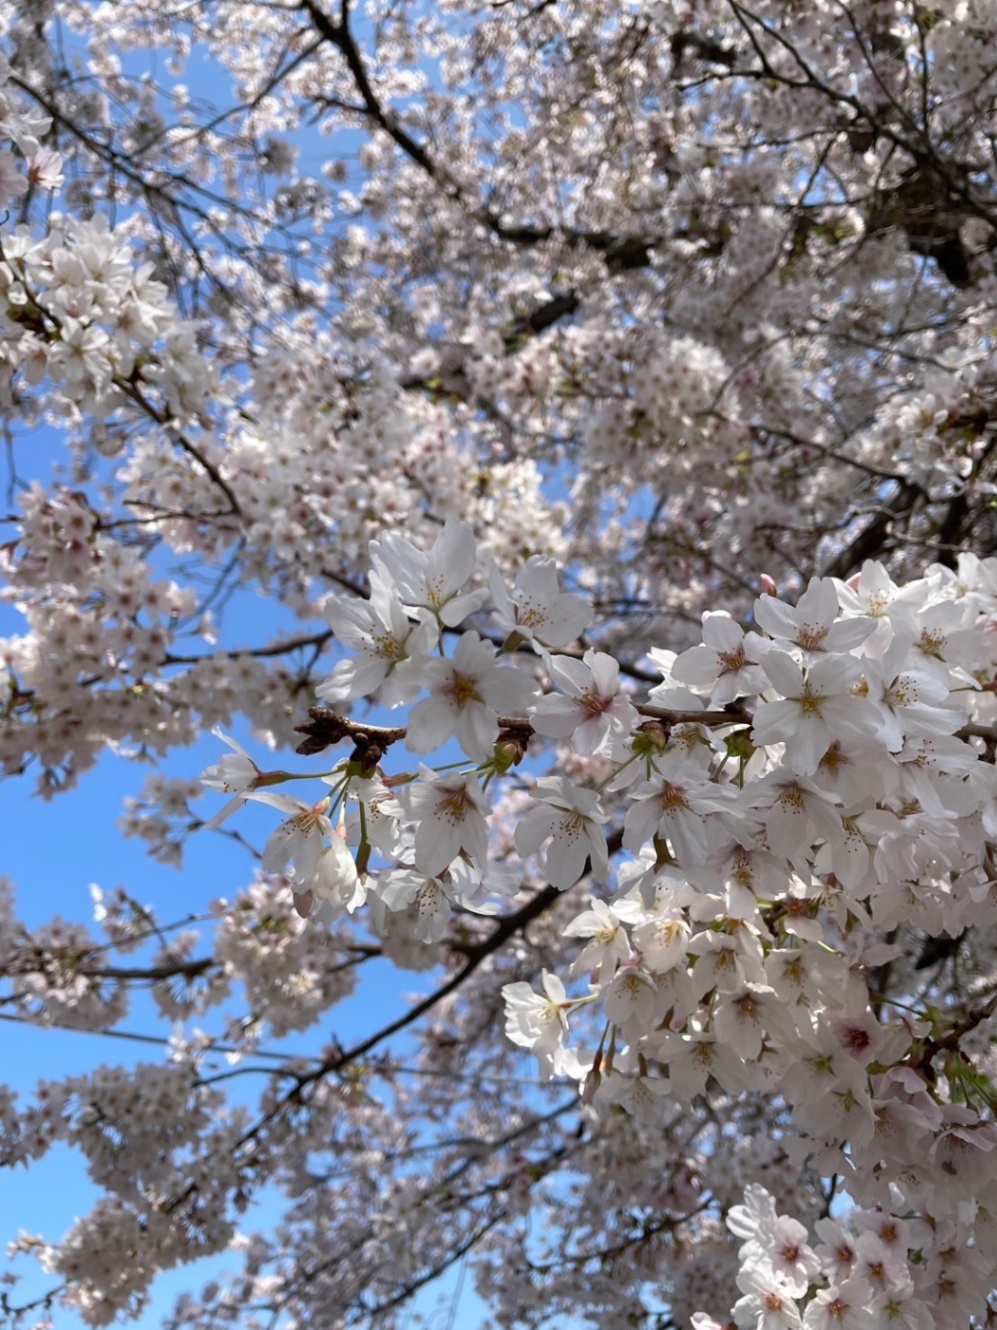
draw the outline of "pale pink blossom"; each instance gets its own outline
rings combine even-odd
[[[321,853],[311,876],[302,880],[303,892],[295,891],[296,901],[302,894],[310,897],[309,908],[313,902],[328,908],[324,913],[325,918],[334,917],[344,911],[353,914],[364,904],[366,897],[366,881],[358,875],[355,861],[343,837],[334,831],[327,846]]]
[[[533,683],[526,674],[512,665],[498,665],[494,646],[470,630],[462,635],[455,648],[452,659],[432,659],[423,664],[420,678],[431,695],[418,703],[409,714],[407,744],[412,751],[422,754],[433,752],[455,736],[467,755],[478,761],[491,756],[499,730],[498,717],[520,714],[533,691]]]
[[[876,628],[875,622],[859,618],[839,619],[839,605],[836,587],[831,579],[811,578],[808,587],[794,607],[770,594],[760,597],[754,602],[754,617],[759,626],[778,642],[798,647],[807,662],[819,654],[848,652],[865,641]]]
[[[598,983],[605,984],[611,980],[618,965],[633,955],[623,920],[614,908],[597,898],[592,901],[590,909],[581,913],[565,927],[563,935],[590,939],[572,963],[570,971],[572,975],[582,974],[587,970],[598,970]],[[629,912],[633,918],[633,911],[627,911],[625,901],[621,907],[624,916]]]
[[[633,793],[633,801],[624,821],[624,847],[635,853],[656,834],[667,835],[672,842],[678,863],[692,866],[704,862],[710,850],[707,819],[712,813],[733,812],[737,801],[735,793],[730,787],[697,779],[668,780],[660,776],[641,783]]]
[[[867,1283],[855,1275],[829,1289],[817,1289],[813,1298],[804,1312],[803,1323],[805,1330],[874,1330],[878,1319],[877,1314],[870,1305],[872,1301],[872,1291]]]
[[[293,860],[295,882],[301,890],[309,889],[328,839],[334,835],[328,815],[330,800],[327,796],[313,805],[289,795],[282,795],[263,790],[252,793],[247,797],[292,815],[272,832],[264,847],[262,861],[264,870],[271,873],[279,872],[288,862]]]
[[[355,598],[329,596],[323,606],[323,612],[339,643],[350,651],[350,656],[338,663],[316,690],[317,696],[326,701],[336,703],[370,695],[379,690],[385,705],[396,706],[413,701],[421,689],[420,668],[438,638],[434,622],[411,622],[396,597],[386,588],[376,572],[371,574],[371,598],[368,603]]]
[[[546,871],[552,885],[564,891],[581,878],[587,863],[597,881],[607,881],[609,874],[609,862],[606,838],[602,827],[609,818],[602,808],[597,792],[578,787],[563,777],[541,777],[531,789],[537,804],[517,823],[514,841],[520,854],[526,856],[536,853],[542,844],[551,839],[546,854]]]
[[[394,590],[402,604],[415,610],[424,610],[433,618],[448,626],[455,626],[481,606],[487,598],[487,591],[464,589],[474,570],[475,540],[471,526],[450,515],[428,555],[398,532],[388,532],[370,544],[371,559],[384,587]]]
[[[424,874],[434,876],[443,871],[463,850],[474,863],[483,867],[487,860],[487,815],[489,807],[475,774],[436,774],[425,767],[420,767],[420,782],[400,792],[400,801],[410,816],[418,821],[414,845],[416,867]]]
[[[604,653],[588,650],[580,661],[564,656],[553,657],[550,664],[552,682],[563,690],[562,694],[546,694],[530,707],[528,713],[535,732],[547,736],[570,739],[575,752],[586,755],[601,752],[618,759],[624,753],[624,741],[637,721],[637,714],[628,698],[619,692],[619,665],[613,658]]]
[[[506,1035],[514,1043],[530,1050],[536,1054],[543,1070],[549,1075],[554,1073],[556,1052],[561,1048],[568,1029],[566,1010],[568,1005],[566,992],[562,983],[557,976],[544,970],[542,974],[543,994],[537,994],[529,983],[521,982],[506,985],[501,989],[506,1012]]]
[[[841,734],[862,740],[875,723],[875,713],[865,698],[854,696],[853,687],[863,671],[859,660],[845,656],[826,656],[818,659],[805,673],[790,656],[776,649],[768,649],[762,659],[764,671],[784,700],[760,702],[756,708],[752,730],[753,742],[762,745],[786,742],[786,763],[802,776],[812,775],[835,739]]]
[[[280,771],[264,772],[256,764],[245,749],[233,739],[222,732],[220,728],[214,727],[211,733],[234,750],[233,754],[222,755],[218,763],[206,769],[199,780],[206,788],[235,794],[235,798],[231,800],[205,824],[205,829],[214,829],[246,802],[250,792],[269,785],[280,783],[288,779],[287,773]]]
[[[557,564],[551,559],[535,554],[519,569],[511,594],[497,570],[493,567],[490,583],[498,623],[506,633],[546,648],[563,648],[576,639],[591,622],[592,612],[588,602],[578,595],[562,592],[559,584]]]
[[[32,155],[29,162],[28,177],[30,182],[50,191],[58,188],[63,183],[63,160],[58,152],[48,148],[42,147]]]
[[[741,696],[748,696],[762,692],[769,682],[759,663],[758,648],[761,644],[756,634],[747,635],[728,615],[717,612],[704,614],[702,635],[704,644],[689,649],[679,655],[672,666],[673,677],[681,683],[710,690],[710,702],[721,708]]]
[[[791,1291],[771,1267],[758,1261],[742,1270],[738,1275],[737,1284],[743,1295],[734,1306],[732,1314],[737,1325],[755,1330],[798,1330],[802,1323],[801,1315]]]
[[[411,870],[397,869],[379,874],[376,893],[389,911],[398,912],[411,907],[412,925],[416,937],[422,942],[433,943],[440,941],[445,934],[453,913],[453,890],[442,877],[430,876]]]

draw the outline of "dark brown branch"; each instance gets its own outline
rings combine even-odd
[[[242,1148],[256,1138],[290,1106],[301,1101],[301,1093],[309,1085],[322,1079],[331,1072],[340,1070],[357,1061],[391,1036],[404,1030],[462,986],[488,956],[499,949],[507,939],[548,909],[561,894],[557,889],[549,886],[537,894],[519,910],[503,919],[486,939],[467,950],[465,962],[454,976],[415,1005],[405,1014],[347,1050],[338,1051],[333,1058],[325,1060],[313,1071],[300,1075],[292,1088],[285,1093],[274,1106],[240,1137],[234,1148]],[[189,1189],[169,1203],[172,1210],[180,1205],[189,1193]]]
[[[234,648],[218,653],[226,659],[235,660],[245,656],[258,659],[282,656],[297,650],[308,648],[323,647],[334,637],[334,632],[330,629],[318,633],[300,636],[259,648]],[[214,658],[205,654],[189,655],[178,655],[167,652],[162,659],[162,666],[172,665],[196,664]]]
[[[313,755],[348,739],[364,749],[376,744],[383,749],[404,739],[407,733],[407,727],[383,727],[350,720],[325,707],[309,707],[309,723],[295,727],[295,732],[307,736],[295,749],[301,755]],[[715,711],[678,710],[662,708],[649,704],[635,704],[635,711],[649,719],[664,721],[667,725],[700,724],[715,727],[727,725],[750,725],[754,717],[742,709]],[[500,730],[511,736],[531,735],[534,730],[528,717],[497,717]]]
[[[314,706],[309,709],[310,722],[295,727],[295,732],[307,736],[296,747],[296,753],[308,756],[318,753],[345,740],[350,740],[359,748],[367,750],[376,745],[384,752],[392,744],[405,738],[407,731],[405,727],[386,727],[366,724],[343,718],[329,708]]]
[[[888,536],[891,524],[898,517],[909,512],[917,499],[923,492],[919,486],[905,480],[900,483],[895,493],[875,514],[872,519],[838,555],[833,558],[820,573],[821,577],[845,578],[865,562],[880,553]]]

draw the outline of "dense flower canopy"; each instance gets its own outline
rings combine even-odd
[[[109,751],[168,765],[137,783],[121,826],[179,868],[188,838],[238,831],[257,804],[272,819],[255,861],[192,929],[134,887],[95,895],[94,922],[25,927],[7,884],[0,894],[0,998],[5,1014],[38,1025],[117,1033],[135,991],[150,991],[171,1043],[161,1062],[48,1079],[28,1098],[0,1089],[0,1168],[29,1165],[61,1142],[78,1151],[101,1198],[67,1230],[19,1238],[0,1314],[27,1327],[64,1305],[89,1326],[142,1315],[157,1273],[224,1251],[234,1273],[180,1299],[172,1327],[402,1326],[437,1277],[466,1266],[496,1325],[962,1330],[997,1317],[997,932],[997,4],[992,0],[366,0],[0,0],[0,398],[10,467],[0,594],[18,629],[0,641],[1,770],[55,800]],[[344,1046],[329,1032],[369,965],[399,971],[398,1018]],[[31,468],[31,436],[57,430],[67,463],[55,481]],[[178,777],[178,754],[214,729],[218,759]],[[251,1205],[268,1187],[284,1197],[283,1221],[257,1232]],[[51,1279],[42,1298],[19,1297],[16,1273],[34,1258]],[[205,1061],[220,1046],[247,1074],[237,1090]],[[316,1057],[290,1057],[285,1035],[315,1032]],[[267,602],[267,616],[225,614],[237,597]]]

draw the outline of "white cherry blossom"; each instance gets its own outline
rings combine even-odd
[[[326,840],[334,835],[328,815],[330,800],[326,797],[311,805],[293,796],[276,794],[268,791],[257,791],[251,798],[292,815],[272,832],[263,850],[262,863],[265,870],[272,873],[280,870],[293,859],[295,883],[301,891],[308,890],[317,871],[320,859],[326,849]]]
[[[615,908],[596,898],[592,901],[590,909],[577,916],[565,929],[565,935],[590,939],[572,964],[571,974],[584,973],[586,969],[598,969],[600,982],[604,984],[611,980],[619,964],[628,960],[632,952],[622,920],[627,915],[626,902],[621,905],[622,918]]]
[[[671,841],[679,863],[692,867],[705,861],[711,849],[707,819],[709,815],[724,812],[733,813],[737,801],[734,792],[730,787],[696,779],[677,778],[672,780],[659,776],[641,784],[633,792],[633,802],[624,823],[624,846],[635,853],[656,835],[666,835]]]
[[[564,891],[579,880],[588,862],[597,881],[606,881],[609,876],[609,859],[605,834],[602,827],[608,819],[596,792],[578,788],[562,777],[542,777],[534,784],[532,792],[537,804],[516,826],[515,843],[520,854],[526,856],[536,853],[542,844],[550,838],[546,856],[546,871],[552,885]]]
[[[211,766],[202,773],[200,781],[206,788],[229,793],[235,792],[236,796],[205,824],[206,829],[213,829],[245,803],[250,792],[285,779],[285,772],[262,772],[244,748],[215,726],[211,732],[234,750],[233,754],[223,755],[218,763]]]
[[[752,731],[753,740],[762,746],[784,741],[787,745],[786,759],[792,769],[805,776],[813,774],[833,741],[841,735],[862,739],[874,725],[875,715],[867,700],[854,694],[854,687],[863,670],[856,658],[843,656],[830,656],[818,659],[805,673],[788,655],[778,650],[770,650],[763,656],[763,669],[777,690],[783,694],[783,700],[761,702],[756,709]]]
[[[410,714],[407,743],[415,753],[431,753],[454,735],[469,756],[481,761],[491,755],[499,730],[499,716],[516,715],[534,690],[528,675],[512,666],[497,663],[495,647],[472,630],[462,634],[451,658],[427,661],[422,667],[421,680],[432,694],[415,705]]]
[[[860,619],[840,619],[837,589],[831,579],[812,578],[807,588],[794,607],[774,596],[766,595],[758,598],[754,605],[754,617],[759,626],[778,642],[792,645],[800,649],[806,664],[822,653],[838,653],[850,651],[866,640],[875,629],[875,623]]]
[[[624,742],[637,720],[637,714],[628,698],[619,692],[619,667],[616,661],[604,653],[588,650],[580,661],[564,656],[552,657],[550,667],[552,682],[563,690],[563,694],[546,694],[529,708],[528,713],[536,733],[553,737],[570,738],[574,751],[585,755],[602,752],[617,759],[624,755]]]
[[[319,858],[314,873],[307,880],[307,887],[315,901],[328,904],[336,912],[344,910],[352,914],[364,904],[366,893],[365,883],[358,875],[354,858],[341,835],[334,833]]]
[[[481,606],[487,597],[486,591],[463,591],[474,570],[475,540],[472,527],[452,516],[447,519],[428,556],[399,533],[389,532],[371,543],[371,558],[384,588],[394,590],[402,604],[417,610],[422,609],[447,626],[457,625],[470,613]]]
[[[543,994],[536,993],[530,984],[523,982],[506,985],[502,991],[506,1012],[506,1035],[512,1042],[529,1049],[537,1055],[548,1075],[553,1074],[556,1064],[556,1055],[568,1030],[566,1011],[567,997],[564,985],[556,975],[542,971]]]
[[[761,644],[756,635],[747,634],[728,615],[721,613],[706,613],[703,619],[703,643],[688,649],[676,658],[672,667],[672,675],[681,683],[710,689],[710,700],[713,705],[721,707],[733,702],[737,697],[759,694],[767,687],[768,677],[759,664],[758,648]]]
[[[586,600],[577,594],[561,592],[556,562],[535,554],[518,571],[511,593],[507,590],[498,568],[492,568],[490,585],[496,608],[496,619],[503,631],[545,648],[563,648],[578,638],[591,622],[592,612]]]
[[[407,812],[419,821],[414,844],[416,867],[426,875],[437,876],[463,851],[469,855],[473,863],[483,867],[487,860],[487,830],[486,816],[489,806],[474,774],[438,775],[421,766],[419,783],[401,793],[401,801]]]
[[[421,942],[438,942],[444,935],[451,920],[454,892],[441,878],[403,869],[380,874],[377,885],[377,894],[389,911],[401,911],[412,906],[413,927],[415,935]]]
[[[411,623],[396,597],[384,586],[382,577],[371,573],[371,600],[361,604],[352,598],[329,596],[323,607],[324,616],[335,632],[337,640],[354,654],[338,664],[316,690],[316,695],[332,704],[380,692],[386,706],[395,706],[412,702],[421,689],[420,667],[437,640],[433,622]]]

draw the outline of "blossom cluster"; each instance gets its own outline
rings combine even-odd
[[[329,600],[326,616],[349,653],[317,691],[327,703],[375,697],[387,708],[410,707],[404,728],[345,726],[338,737],[360,737],[352,757],[321,778],[329,792],[313,803],[271,790],[287,773],[263,771],[241,750],[205,774],[205,784],[235,795],[225,814],[248,798],[288,813],[264,849],[264,868],[289,870],[298,913],[325,920],[366,907],[379,934],[409,933],[426,945],[446,938],[455,912],[493,910],[519,891],[538,856],[548,883],[563,892],[587,877],[604,886],[563,930],[580,948],[567,974],[546,973],[541,994],[525,981],[506,987],[507,1034],[535,1054],[545,1075],[576,1078],[593,1113],[613,1106],[652,1124],[715,1085],[729,1095],[776,1091],[793,1107],[799,1157],[845,1179],[854,1201],[887,1215],[917,1211],[958,1230],[958,1244],[979,1249],[965,1203],[985,1210],[997,1195],[992,1102],[944,1013],[893,1006],[877,998],[877,976],[902,954],[887,938],[901,926],[948,938],[997,922],[990,849],[997,826],[997,776],[985,750],[997,671],[997,562],[963,555],[955,572],[940,566],[900,587],[874,562],[847,583],[815,578],[794,605],[768,593],[757,599],[749,632],[724,615],[705,615],[701,643],[681,653],[650,650],[660,678],[640,700],[608,653],[570,648],[592,619],[583,597],[562,591],[552,562],[530,559],[509,588],[495,572],[487,588],[476,584],[472,530],[451,518],[428,555],[398,535],[373,543],[370,601]],[[494,792],[511,782],[521,793],[513,856],[488,853]],[[572,760],[571,773],[524,778],[517,765],[550,737]],[[385,756],[398,741],[421,758],[456,744],[465,761],[392,774]],[[936,1324],[954,1325],[994,1271],[988,1266]],[[570,1043],[575,1014],[590,1033],[595,1009],[604,1023],[595,1047]],[[626,853],[614,880],[607,830]],[[982,1005],[967,1030],[990,1014]]]
[[[218,1092],[199,1085],[195,1060],[187,1057],[169,1066],[141,1065],[131,1071],[105,1066],[90,1074],[39,1084],[36,1105],[18,1117],[7,1107],[6,1135],[0,1161],[7,1165],[42,1154],[55,1142],[65,1142],[83,1151],[91,1180],[108,1193],[88,1216],[79,1218],[59,1247],[23,1234],[14,1250],[35,1250],[45,1267],[72,1282],[70,1301],[90,1325],[108,1325],[125,1306],[137,1315],[145,1301],[148,1285],[156,1270],[186,1256],[192,1249],[221,1250],[231,1237],[232,1226],[217,1203],[220,1174],[210,1163],[212,1152],[231,1140],[233,1123],[218,1116],[221,1102]],[[171,1213],[163,1198],[184,1172],[192,1184]],[[133,1257],[124,1263],[117,1255],[123,1242]]]
[[[767,1330],[827,1330],[836,1325],[862,1330],[883,1325],[929,1330],[934,1326],[964,1324],[983,1306],[993,1279],[994,1261],[986,1244],[992,1221],[981,1227],[977,1243],[964,1247],[962,1226],[948,1221],[938,1229],[922,1216],[900,1217],[878,1210],[853,1210],[844,1221],[825,1216],[813,1225],[819,1243],[811,1245],[807,1228],[791,1215],[777,1214],[774,1199],[764,1187],[751,1183],[745,1190],[745,1204],[730,1207],[726,1225],[744,1241],[739,1250],[741,1265],[736,1284],[743,1295],[732,1309],[733,1322],[740,1327],[763,1327]],[[696,1330],[714,1330],[720,1324],[701,1312],[691,1318]],[[910,1259],[910,1254],[926,1249],[932,1253],[927,1260]]]
[[[174,1025],[166,1064],[102,1065],[82,1075],[47,1076],[24,1105],[6,1088],[0,1090],[0,1168],[29,1167],[61,1144],[80,1153],[100,1198],[57,1243],[22,1231],[10,1254],[30,1254],[64,1282],[63,1301],[90,1325],[106,1325],[125,1312],[137,1316],[147,1304],[150,1285],[160,1271],[224,1249],[232,1242],[237,1215],[268,1168],[269,1150],[287,1149],[286,1127],[280,1122],[255,1135],[252,1150],[242,1148],[250,1121],[245,1106],[227,1104],[222,1086],[204,1068],[210,1040],[202,1031],[185,1038],[180,1022],[218,1009],[240,988],[247,1002],[238,1018],[229,1014],[225,1033],[233,1062],[253,1052],[262,1039],[302,1030],[353,989],[355,978],[350,938],[341,930],[336,938],[308,926],[292,909],[290,893],[277,877],[213,905],[214,947],[207,955],[200,953],[198,931],[167,926],[120,888],[108,893],[92,887],[98,932],[58,919],[31,930],[15,915],[10,884],[0,879],[0,961],[8,986],[1,996],[6,1016],[47,1028],[101,1032],[118,1027],[130,1012],[128,979],[139,973],[148,979],[156,1007]]]
[[[19,157],[7,148],[0,148],[0,208],[5,208],[35,185],[49,191],[57,188],[62,179],[60,154],[44,146],[42,142],[51,126],[51,119],[18,97],[10,81],[10,66],[5,56],[0,53],[0,140],[10,141],[16,146]]]

